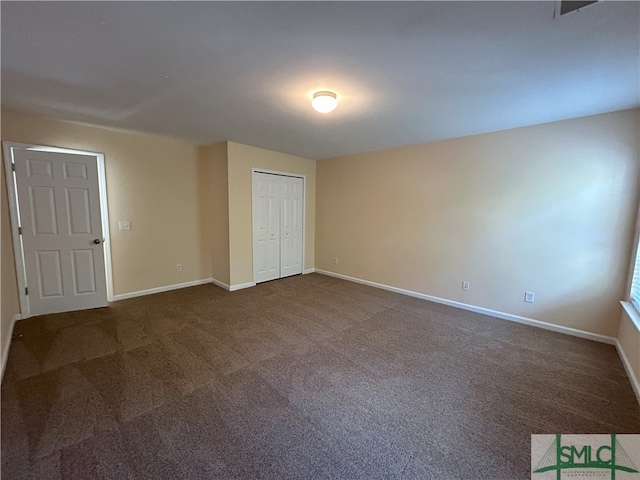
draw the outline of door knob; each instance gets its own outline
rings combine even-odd
[[[101,243],[101,240],[96,238],[96,239],[93,240],[93,243],[96,244],[96,245]]]

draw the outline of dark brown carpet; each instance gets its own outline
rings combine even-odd
[[[530,434],[535,433],[640,433],[640,410],[614,347],[529,327],[319,275],[296,276],[233,293],[208,285],[118,302],[105,309],[40,317],[18,322],[2,387],[2,479],[436,479],[530,479]]]

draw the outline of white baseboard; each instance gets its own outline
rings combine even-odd
[[[213,278],[213,283],[214,283],[230,291],[234,291],[252,287],[256,286],[256,282],[249,282],[241,284],[232,285],[230,286],[214,279]],[[316,270],[313,268],[303,270],[302,275],[314,273]]]
[[[21,320],[21,314],[15,314],[12,318],[11,323],[7,337],[4,339],[2,347],[3,347],[3,350],[1,362],[2,362],[0,376],[0,383],[4,375],[8,357],[11,342],[16,321]]]
[[[490,316],[532,326],[591,340],[616,346],[617,340],[616,338],[550,323],[530,318],[520,316],[485,308],[454,301],[421,293],[365,280],[315,268],[315,272],[342,279],[414,297]]]
[[[229,290],[231,291],[235,291],[247,288],[253,287],[256,285],[255,282],[247,282],[247,283],[232,285],[230,286]]]
[[[214,284],[228,291],[230,291],[230,286],[227,284],[212,277],[211,282]]]
[[[629,360],[620,342],[616,338],[616,344],[617,350],[622,361],[624,367],[633,389],[639,404],[640,404],[640,383],[636,377]]]
[[[188,287],[212,283],[213,279],[211,278],[205,278],[207,279],[202,279],[178,284],[170,285],[149,289],[133,292],[122,294],[114,295],[114,301],[117,301],[132,298],[164,292]]]
[[[148,295],[194,286],[212,283],[228,291],[234,291],[251,287],[257,285],[253,282],[243,283],[244,284],[229,285],[223,282],[213,278],[208,278],[204,279],[198,280],[160,287],[139,291],[115,295],[113,300],[116,301]]]

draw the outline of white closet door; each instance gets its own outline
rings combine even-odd
[[[280,177],[282,182],[281,191],[281,244],[280,277],[285,277],[302,273],[302,230],[303,211],[302,207],[303,203],[303,179],[292,177]]]
[[[280,177],[261,173],[254,173],[252,189],[253,195],[253,258],[254,280],[257,283],[280,278]]]

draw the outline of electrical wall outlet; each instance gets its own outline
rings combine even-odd
[[[182,264],[176,264],[176,271],[178,272],[182,272]]]
[[[131,223],[128,221],[120,221],[119,224],[119,230],[122,231],[129,231],[131,228]]]
[[[524,300],[524,302],[530,303],[534,303],[535,293],[530,291],[525,291]]]
[[[462,290],[467,291],[471,290],[470,289],[470,283],[467,281],[463,281],[462,284]]]
[[[337,265],[338,263],[338,257],[334,257],[333,259],[333,263]]]

